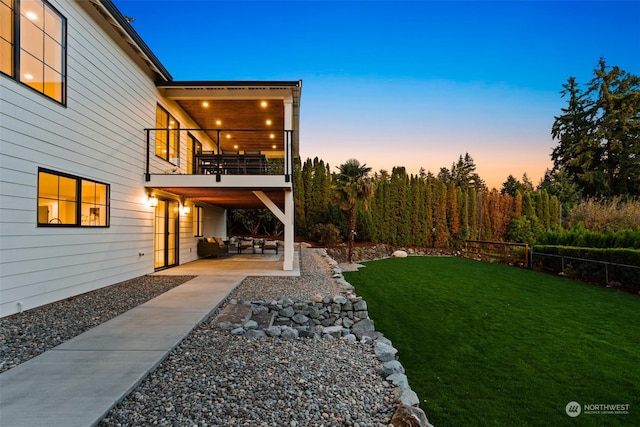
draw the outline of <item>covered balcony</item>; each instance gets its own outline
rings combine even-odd
[[[157,190],[199,203],[205,203],[227,209],[268,207],[284,223],[284,247],[285,270],[293,268],[293,160],[299,157],[299,110],[301,82],[164,82],[157,87],[169,105],[158,107],[156,127],[144,129],[146,148],[145,171],[145,185],[149,191]]]

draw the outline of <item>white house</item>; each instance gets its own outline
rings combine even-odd
[[[268,207],[284,224],[283,270],[293,269],[293,210],[292,165],[298,154],[300,81],[261,82],[257,81],[175,81],[110,0],[0,0],[0,287],[0,317],[198,259],[196,242],[203,236],[226,237],[226,209]]]

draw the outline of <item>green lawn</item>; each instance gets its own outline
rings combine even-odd
[[[418,395],[430,421],[436,426],[593,426],[640,425],[640,297],[540,273],[505,266],[449,257],[411,257],[367,262],[359,272],[344,273],[345,277],[368,303],[370,317],[375,320],[376,328],[391,339],[406,370],[411,387]],[[571,400],[583,404],[629,404],[629,415],[585,414],[570,419],[564,408]]]

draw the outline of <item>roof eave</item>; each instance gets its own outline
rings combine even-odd
[[[236,81],[228,80],[226,81],[175,81],[159,82],[155,85],[158,87],[182,87],[180,86],[189,87],[249,87],[253,86],[270,87],[302,87],[302,80],[294,81],[268,81],[252,80],[244,81],[240,80]]]
[[[98,0],[102,7],[106,10],[125,33],[129,37],[131,42],[137,46],[144,57],[161,79],[165,82],[172,81],[173,79],[171,75],[131,25],[128,21],[111,0]]]

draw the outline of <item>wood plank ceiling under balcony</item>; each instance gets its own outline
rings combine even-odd
[[[264,152],[284,150],[283,140],[284,118],[284,105],[282,100],[269,99],[261,100],[231,100],[199,99],[197,100],[176,100],[182,109],[203,129],[208,129],[206,132],[213,142],[217,143],[218,132],[213,129],[221,129],[220,138],[221,149],[227,151],[260,151]]]
[[[246,208],[253,209],[258,209],[265,208],[264,204],[253,194],[253,190],[262,190],[280,209],[284,209],[284,192],[280,189],[262,189],[258,188],[252,189],[222,188],[180,187],[158,187],[164,191],[185,197],[191,200],[207,203],[228,209]]]

